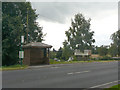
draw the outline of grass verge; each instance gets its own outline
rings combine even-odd
[[[18,70],[25,69],[29,66],[25,65],[12,65],[10,66],[4,66],[0,67],[0,71],[11,70]]]
[[[70,62],[66,61],[61,61],[59,62],[52,59],[50,59],[50,64],[71,64],[78,63],[91,62],[106,62],[117,61],[115,60],[96,60],[82,61],[68,61]],[[22,65],[12,65],[10,66],[4,66],[0,67],[0,71],[11,70],[20,70],[25,69],[29,66],[25,65],[20,66]]]
[[[52,59],[50,59],[50,64],[69,64],[76,63],[89,62],[107,62],[118,61],[116,60],[95,60],[83,61],[56,61]]]
[[[110,87],[113,88],[118,88],[119,87],[120,89],[120,84]]]
[[[109,88],[103,89],[106,90],[120,90],[120,84],[116,85],[115,85]]]

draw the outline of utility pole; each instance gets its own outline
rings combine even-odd
[[[26,29],[27,34],[26,39],[27,37],[27,44],[28,42],[28,9],[30,8],[27,8],[27,31]]]

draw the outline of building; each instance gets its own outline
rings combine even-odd
[[[26,45],[23,46],[24,54],[23,64],[28,65],[36,65],[45,64],[49,64],[49,49],[53,46],[49,45],[39,42],[33,42],[31,43],[30,43]]]
[[[75,55],[77,60],[88,60],[91,55],[91,50],[84,50],[84,53],[83,53],[79,50],[76,49],[74,53],[74,55]]]

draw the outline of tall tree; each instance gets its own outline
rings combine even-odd
[[[2,2],[0,0],[0,66],[2,66]]]
[[[56,58],[56,55],[57,51],[53,48],[52,52],[51,50],[50,53],[50,58],[52,59]]]
[[[109,50],[108,48],[108,53],[113,57],[117,56],[118,54],[118,49],[115,44],[111,44]]]
[[[71,20],[71,26],[68,31],[65,32],[65,33],[67,37],[67,41],[70,46],[70,48],[74,49],[72,50],[77,49],[81,49],[79,50],[84,51],[86,49],[90,49],[92,47],[92,43],[96,42],[95,41],[95,39],[93,39],[93,36],[94,32],[92,31],[90,31],[90,23],[91,19],[86,20],[84,16],[82,14],[78,13],[79,14],[76,14],[74,19]],[[80,46],[75,46],[78,45]]]
[[[74,19],[71,20],[71,25],[68,31],[65,32],[65,33],[67,37],[67,42],[70,47],[72,50],[79,49],[82,51],[84,51],[86,49],[91,49],[92,47],[92,43],[96,42],[95,41],[95,39],[93,39],[93,36],[94,32],[92,31],[90,31],[90,23],[91,19],[86,20],[84,16],[80,13],[76,14]]]
[[[92,50],[92,54],[98,54],[98,48],[100,47],[96,46],[93,45]]]
[[[67,42],[66,39],[64,43],[63,41],[63,46],[62,55],[62,59],[67,60],[68,60],[69,57],[73,55],[73,51],[70,47],[70,44],[69,46]]]
[[[35,9],[32,9],[31,4],[30,2],[3,2],[2,5],[2,17],[3,15],[2,20],[2,46],[3,44],[2,51],[3,51],[2,54],[3,59],[1,60],[3,60],[2,64],[5,65],[11,65],[16,63],[18,59],[18,54],[20,43],[21,35],[24,35],[25,37],[25,43],[30,42],[36,41],[40,41],[40,43],[43,39],[42,27],[40,27],[36,21],[36,20],[38,16],[35,11]],[[27,42],[27,38],[28,36],[28,40]],[[27,16],[28,14],[28,18]],[[28,20],[28,24],[27,22]]]
[[[99,47],[98,48],[98,54],[101,56],[105,56],[109,53],[108,52],[107,46],[103,46],[103,45]]]
[[[61,46],[57,52],[56,57],[56,58],[61,59],[62,57],[62,49]]]
[[[120,30],[117,31],[110,36],[112,37],[110,37],[113,42],[112,46],[115,46],[116,47],[115,51],[117,48],[117,53],[119,57],[120,55]]]

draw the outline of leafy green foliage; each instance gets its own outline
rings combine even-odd
[[[82,52],[86,49],[92,49],[93,45],[92,47],[92,43],[96,42],[95,41],[95,39],[93,39],[93,36],[94,32],[92,31],[90,31],[90,23],[91,19],[86,20],[84,16],[81,14],[79,13],[75,15],[74,19],[71,20],[71,25],[68,31],[65,32],[66,36],[67,36],[67,40],[64,40],[66,41],[62,44],[64,45],[63,50],[63,54],[64,52],[63,56],[67,57],[66,58],[70,57],[73,53],[75,49],[80,49]]]
[[[30,2],[3,2],[2,5],[2,35],[2,52],[3,50],[2,55],[3,59],[2,64],[5,65],[12,65],[17,63],[18,57],[18,53],[20,45],[21,39],[21,35],[24,35],[25,39],[25,43],[24,44],[28,43],[29,42],[37,41],[41,42],[43,39],[42,27],[40,27],[36,21],[36,20],[38,16],[35,11],[36,10],[32,9]],[[27,12],[28,14],[28,26],[27,23]],[[27,42],[27,38],[28,36],[28,40]],[[27,32],[28,30],[28,34]]]
[[[67,37],[67,41],[70,46],[73,50],[76,49],[81,49],[79,50],[84,51],[86,49],[90,49],[92,45],[93,42],[94,44],[95,40],[92,38],[94,33],[93,31],[90,31],[90,23],[91,19],[86,20],[84,16],[82,14],[78,13],[77,15],[76,13],[74,20],[72,18],[71,22],[71,26],[68,31],[65,32],[65,33]],[[79,47],[75,46],[78,44],[79,44]]]
[[[116,52],[114,51],[116,53],[120,56],[120,30],[117,31],[111,35],[111,38],[113,42],[112,47],[111,45],[112,49],[116,50]],[[116,49],[114,48],[113,47],[116,47]]]
[[[57,51],[53,48],[52,52],[51,50],[50,53],[50,59],[52,59],[56,58]]]
[[[64,45],[62,55],[62,59],[67,60],[68,60],[69,57],[73,55],[73,51],[70,47],[70,44],[69,46],[66,40],[63,44]]]
[[[57,52],[56,57],[56,58],[61,59],[62,57],[62,49],[61,46]]]
[[[107,47],[102,45],[102,46],[98,48],[98,52],[100,56],[106,56],[108,52],[108,51]]]
[[[117,56],[118,54],[118,49],[115,44],[111,44],[110,48],[108,49],[108,53],[113,57]]]

